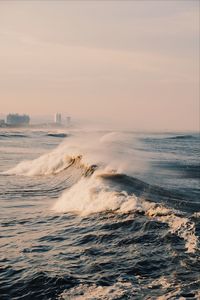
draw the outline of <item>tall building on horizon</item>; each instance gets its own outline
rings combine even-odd
[[[62,118],[61,113],[56,113],[54,118],[54,122],[57,124],[61,124],[62,122]]]

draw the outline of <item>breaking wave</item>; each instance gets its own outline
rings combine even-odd
[[[195,224],[179,212],[175,210],[165,207],[164,205],[149,201],[143,198],[138,197],[134,194],[129,195],[126,190],[117,191],[110,186],[105,184],[102,180],[102,174],[96,171],[90,178],[83,178],[75,184],[69,189],[65,191],[55,204],[52,209],[57,212],[61,213],[68,212],[76,213],[84,216],[96,213],[109,212],[124,214],[133,212],[143,214],[150,219],[165,223],[169,226],[170,232],[177,235],[185,240],[185,244],[187,251],[193,253],[197,247],[198,240],[195,234]]]
[[[59,145],[56,149],[49,153],[47,153],[34,160],[23,161],[13,168],[5,172],[5,174],[12,175],[12,174],[17,175],[32,176],[57,174],[65,169],[78,157],[82,159],[81,161],[84,165],[89,166],[97,165],[100,167],[106,167],[120,171],[136,170],[140,168],[144,168],[144,163],[142,159],[137,159],[137,155],[136,151],[127,146],[133,142],[132,136],[127,134],[125,136],[119,133],[113,132],[103,135],[85,136],[72,136]]]
[[[37,159],[36,159],[32,161],[24,161],[20,163],[15,167],[7,171],[3,172],[4,174],[11,175],[35,176],[50,175],[54,175],[59,173],[67,169],[73,165],[76,165],[76,167],[84,169],[86,174],[90,172],[94,169],[94,166],[85,165],[81,162],[82,156],[79,155],[75,156],[69,156],[65,154],[57,156],[55,151],[54,153],[49,154],[45,154]]]
[[[84,215],[106,211],[120,211],[127,212],[134,209],[142,209],[142,207],[135,195],[130,196],[124,191],[118,192],[112,189],[110,185],[105,185],[102,181],[97,178],[96,173],[89,178],[81,178],[81,180],[64,193],[54,206],[53,209],[59,212],[76,212]]]
[[[173,193],[158,186],[154,186],[144,182],[132,176],[136,172],[142,167],[143,171],[147,167],[143,157],[139,157],[137,151],[129,146],[137,142],[132,135],[115,132],[110,133],[84,137],[80,136],[76,137],[70,137],[51,152],[47,153],[32,161],[24,161],[20,163],[15,167],[3,173],[11,176],[11,174],[27,176],[43,176],[61,174],[65,171],[72,172],[71,166],[81,170],[81,176],[69,187],[68,187],[58,199],[51,209],[58,213],[64,213],[69,212],[82,215],[82,216],[99,213],[108,212],[121,214],[136,213],[143,214],[146,218],[167,224],[171,233],[175,234],[184,239],[188,253],[196,250],[198,241],[195,232],[195,224],[176,209],[183,208],[185,204],[189,205],[181,195]]]

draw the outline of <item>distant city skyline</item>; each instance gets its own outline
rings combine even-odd
[[[199,130],[199,1],[155,1],[151,1],[0,1],[0,35],[1,39],[0,56],[0,113],[6,114],[10,112],[25,113],[34,116],[53,116],[58,111],[77,119],[99,124],[109,124],[116,128],[136,130]]]
[[[30,116],[31,121],[36,122],[34,121],[40,122],[44,121],[45,122],[55,122],[55,115],[57,112],[46,114],[41,114],[43,113],[38,114],[34,114],[28,113],[24,111],[10,111],[2,113],[0,110],[0,119],[4,119],[6,122],[6,119],[7,115],[11,114],[28,115]],[[61,117],[63,121],[66,121],[66,118],[70,117],[71,120],[72,116],[67,113],[63,112],[63,114],[61,111]]]

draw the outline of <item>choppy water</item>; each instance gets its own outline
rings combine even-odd
[[[137,134],[130,132],[55,132],[22,130],[10,131],[0,130],[0,137],[0,295],[0,299],[25,299],[169,299],[200,299],[199,288],[200,284],[199,271],[200,200],[199,135],[194,133],[190,134],[165,133],[159,134]]]

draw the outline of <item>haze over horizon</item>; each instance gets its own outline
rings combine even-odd
[[[199,1],[150,1],[42,1],[0,1],[0,36],[1,40],[0,55],[0,69],[1,113],[15,112],[36,115],[52,115],[57,111],[67,113],[75,119],[86,119],[133,130],[199,130]]]

